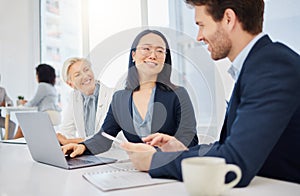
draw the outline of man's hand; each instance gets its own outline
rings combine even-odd
[[[155,148],[149,145],[140,143],[135,143],[125,142],[121,144],[121,147],[125,150],[126,150],[129,157],[136,169],[137,169],[140,171],[149,171],[153,154],[156,152]]]
[[[160,133],[157,133],[150,135],[142,139],[145,143],[150,144],[148,145],[159,147],[162,151],[167,152],[171,152],[187,150],[187,147],[175,138],[175,137],[168,135]]]
[[[85,145],[81,144],[70,143],[70,144],[65,145],[61,147],[64,154],[70,154],[70,157],[73,158],[76,156],[83,154],[86,149]]]

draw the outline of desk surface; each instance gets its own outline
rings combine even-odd
[[[160,195],[187,195],[187,193],[183,183],[179,182],[174,183],[157,185],[145,187],[106,192],[103,192],[84,180],[82,176],[85,172],[97,171],[101,166],[97,166],[72,170],[67,170],[39,163],[33,161],[29,152],[27,145],[21,144],[12,144],[0,143],[0,196],[30,195],[41,195],[46,196],[51,195],[70,196],[68,195],[76,196],[89,195],[87,196],[100,195],[124,195],[151,196],[159,194]],[[249,186],[245,188],[235,188],[228,191],[223,195],[241,195],[245,196],[256,195],[272,196],[277,195],[300,195],[300,185],[292,183],[259,177],[255,177]],[[121,159],[127,158],[125,152],[118,150],[111,150],[101,155],[104,156]]]
[[[7,107],[0,107],[0,110],[3,110],[8,113],[12,112],[23,111],[37,111],[38,108],[36,107],[18,106],[9,106]]]

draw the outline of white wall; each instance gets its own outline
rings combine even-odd
[[[300,0],[284,0],[286,1],[278,0],[266,0],[265,10],[264,32],[268,33],[273,40],[273,41],[277,41],[282,42],[290,47],[297,52],[300,53],[300,14],[299,10],[300,6]]]
[[[28,100],[33,95],[36,87],[35,72],[35,68],[38,63],[39,57],[39,51],[38,49],[39,45],[38,20],[39,18],[38,13],[38,0],[0,0],[0,67],[1,81],[0,85],[5,87],[10,97],[15,101],[18,95],[24,95]]]

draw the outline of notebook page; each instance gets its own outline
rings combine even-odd
[[[134,169],[131,163],[117,163],[115,164],[105,165],[104,167],[100,168],[100,170],[96,172],[83,174],[83,177],[92,184],[103,191],[106,191],[122,189],[144,186],[159,184],[164,183],[176,182],[175,180],[165,179],[160,179],[152,178],[148,173],[144,172],[140,172]]]

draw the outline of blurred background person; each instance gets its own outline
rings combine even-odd
[[[13,106],[13,102],[9,96],[7,94],[5,88],[0,86],[0,106]],[[10,120],[9,123],[9,128],[8,139],[14,138],[13,137],[16,125],[13,121]],[[0,112],[0,139],[4,139],[3,138],[2,128],[5,128],[5,118],[1,116],[1,109]],[[1,74],[0,76],[0,83],[1,81]]]
[[[36,67],[36,78],[38,83],[38,87],[36,92],[34,96],[30,101],[24,100],[20,100],[20,104],[21,104],[28,107],[37,107],[38,111],[47,112],[52,122],[53,126],[58,126],[61,122],[61,114],[60,116],[61,109],[58,104],[58,94],[56,88],[54,87],[56,78],[55,69],[51,66],[47,64],[41,64]],[[14,138],[18,138],[23,137],[22,131],[19,126],[18,129]]]

